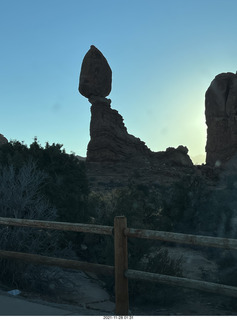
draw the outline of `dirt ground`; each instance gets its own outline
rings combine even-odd
[[[220,296],[219,297],[201,293],[195,293],[186,296],[182,302],[175,303],[172,305],[164,307],[159,307],[155,305],[135,305],[130,303],[130,315],[144,315],[153,316],[158,315],[171,316],[169,315],[178,316],[184,315],[195,316],[216,316],[220,315],[223,316],[228,315],[237,316],[237,308],[235,300],[231,298]],[[56,300],[52,297],[47,296],[40,294],[35,294],[24,292],[26,293],[22,293],[23,297],[31,299],[37,299],[49,302],[62,303],[66,302],[57,298]],[[72,301],[72,307],[75,306],[75,301]],[[67,299],[67,304],[70,304],[68,300]]]
[[[130,315],[162,315],[166,316],[172,315],[179,316],[183,315],[198,316],[209,316],[228,315],[237,316],[237,308],[235,299],[227,297],[200,293],[192,293],[191,295],[187,295],[183,301],[175,303],[172,305],[164,307],[159,307],[155,305],[141,305],[137,306],[130,303]],[[52,297],[41,295],[37,295],[38,298],[49,302],[54,302],[54,299]],[[32,298],[32,294],[26,292],[24,295],[26,298],[27,296]],[[57,297],[57,303],[60,303],[60,301]],[[73,301],[71,305],[75,305],[75,301]],[[61,303],[66,303],[62,299]]]
[[[164,301],[158,304],[135,303],[130,299],[130,315],[162,315],[166,316],[171,315],[179,316],[184,315],[196,316],[197,315],[207,316],[228,315],[237,316],[237,307],[236,298],[194,290],[189,289],[177,288],[170,287],[172,292],[175,292],[173,299],[168,301]],[[78,305],[82,302],[83,295],[75,290],[79,287],[76,278],[81,284],[78,273],[72,272],[64,272],[67,276],[66,280],[67,283],[71,279],[74,287],[67,291],[64,286],[62,291],[57,288],[53,294],[48,294],[28,292],[21,292],[21,296],[29,300],[34,299],[42,300],[50,303],[65,304],[71,305],[72,307]],[[108,297],[109,308],[106,310],[105,314],[114,314],[114,297]],[[87,294],[84,299],[85,308],[91,308],[90,304],[85,302],[90,302]],[[1,284],[1,288],[7,291],[12,289]],[[90,290],[87,282],[83,284],[87,287],[87,291]],[[100,293],[98,293],[101,299],[102,298]],[[73,278],[68,279],[69,276]],[[91,290],[94,292],[95,289]]]
[[[237,316],[237,309],[236,298],[206,293],[199,291],[187,290],[186,294],[184,294],[183,299],[179,299],[171,305],[165,307],[161,306],[159,307],[155,305],[143,305],[138,306],[134,305],[130,305],[131,313],[134,315],[170,315],[179,316],[183,315],[198,316],[209,316],[228,315]]]
[[[182,297],[177,299],[177,301],[172,304],[166,306],[151,304],[135,304],[130,301],[130,315],[146,315],[150,316],[161,315],[167,316],[171,315],[178,316],[184,315],[188,316],[216,316],[220,315],[223,316],[228,315],[237,316],[237,308],[236,299],[230,297],[198,291],[190,290],[187,289]],[[55,300],[51,295],[51,297],[43,295],[44,294],[38,295],[40,294],[35,295],[31,293],[23,293],[23,297],[35,298],[37,295],[37,298],[50,302],[65,303],[64,299],[59,297]],[[75,300],[71,299],[71,304],[75,306]],[[70,305],[70,300],[68,296],[66,303]]]

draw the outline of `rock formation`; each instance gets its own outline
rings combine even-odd
[[[87,156],[87,161],[95,162],[110,161],[115,161],[126,160],[135,157],[144,157],[148,156],[152,153],[145,144],[138,138],[136,138],[132,135],[128,134],[127,130],[124,124],[122,116],[115,110],[110,108],[110,100],[106,99],[99,99],[88,99],[92,103],[91,110],[91,114],[90,133],[91,139],[88,145]]]
[[[79,92],[84,96],[88,98],[92,96],[104,97],[108,96],[111,90],[112,72],[109,65],[107,61],[103,55],[96,47],[92,45],[90,49],[85,56],[82,63],[79,84]]]
[[[205,110],[207,129],[206,158],[206,164],[213,166],[219,166],[225,163],[233,157],[237,152],[237,74],[227,72],[217,75],[206,92],[205,99]]]
[[[8,143],[8,141],[1,133],[0,135],[0,145],[7,143]]]
[[[79,92],[83,95],[88,98],[91,104],[90,141],[87,150],[87,162],[95,162],[99,163],[103,162],[126,161],[139,161],[143,163],[147,162],[168,163],[171,165],[192,166],[192,162],[187,154],[188,148],[181,146],[177,148],[169,148],[164,152],[153,152],[139,139],[128,133],[123,121],[122,116],[115,110],[110,107],[111,99],[104,98],[111,92],[112,73],[107,61],[100,51],[92,45],[83,60],[81,70],[79,84]]]

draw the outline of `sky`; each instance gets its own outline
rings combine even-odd
[[[216,75],[223,72],[237,72],[237,43],[236,39],[237,25],[237,0],[231,0],[53,0],[0,0],[0,102],[1,118],[0,132],[9,140],[24,141],[29,147],[35,136],[43,147],[46,142],[62,144],[66,151],[85,157],[89,140],[90,102],[78,92],[79,75],[83,57],[93,44],[104,54],[112,70],[112,91],[108,97],[112,100],[111,107],[121,113],[129,133],[143,140],[152,151],[164,151],[168,147],[187,146],[194,163],[201,163],[205,161],[206,128],[205,119],[205,92]]]

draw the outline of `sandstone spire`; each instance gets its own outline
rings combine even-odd
[[[206,158],[206,163],[213,166],[217,165],[218,166],[230,160],[237,152],[237,75],[229,72],[217,75],[206,92],[205,99],[205,110],[207,129]]]

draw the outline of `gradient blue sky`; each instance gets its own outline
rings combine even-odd
[[[0,0],[0,37],[1,41],[0,66],[0,92],[1,124],[0,131],[7,139],[23,141],[28,145],[33,142],[35,135],[43,146],[48,142],[62,143],[68,154],[72,151],[84,157],[89,139],[90,103],[78,93],[78,81],[82,60],[92,43],[102,52],[110,64],[113,74],[112,90],[109,97],[112,101],[112,108],[117,109],[122,116],[129,133],[141,138],[153,151],[161,151],[169,147],[176,147],[181,144],[188,147],[190,156],[197,162],[196,156],[205,156],[206,130],[204,111],[204,102],[205,92],[215,76],[223,72],[236,72],[237,66],[237,0],[231,0],[79,0]]]

